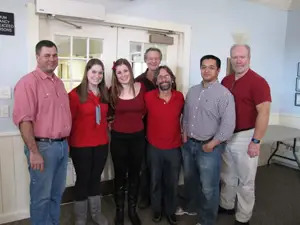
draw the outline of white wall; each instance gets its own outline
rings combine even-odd
[[[0,9],[1,12],[5,12],[14,13],[15,27],[15,36],[0,35],[0,88],[8,86],[11,87],[11,91],[13,92],[13,88],[20,77],[27,73],[28,69],[28,59],[27,34],[27,21],[26,0],[1,0]],[[0,118],[0,132],[14,131],[16,129],[10,118]],[[13,103],[13,99],[3,100],[5,99],[0,99],[0,105],[9,105],[10,109],[10,116],[12,112]]]
[[[139,0],[133,1],[101,0],[88,0],[95,2],[100,2],[105,5],[108,13],[122,14],[124,15],[149,18],[162,21],[169,21],[192,25],[192,31],[191,57],[190,80],[190,85],[197,84],[201,80],[199,69],[199,59],[206,54],[214,54],[222,59],[224,65],[219,78],[224,78],[226,67],[226,59],[229,55],[229,49],[233,42],[232,33],[245,33],[252,48],[252,68],[265,77],[271,86],[273,99],[272,110],[273,114],[279,112],[280,103],[279,100],[279,90],[282,84],[282,77],[284,56],[285,38],[287,19],[287,12],[274,9],[261,5],[241,0],[212,0],[208,1],[194,0],[185,1],[179,0]]]
[[[282,87],[277,90],[280,95],[280,102],[282,103],[280,106],[280,113],[289,114],[300,114],[300,107],[294,106],[295,86],[296,79],[297,75],[297,63],[300,62],[300,28],[299,24],[300,18],[300,11],[292,11],[288,13],[288,20],[286,36],[285,54],[284,69],[282,75],[283,79],[282,80]]]
[[[111,13],[179,23],[192,25],[191,63],[190,72],[190,85],[194,85],[201,80],[199,70],[199,59],[205,54],[214,54],[220,57],[223,63],[223,67],[219,78],[224,78],[226,66],[226,57],[229,56],[229,49],[233,42],[232,34],[237,33],[245,33],[249,40],[249,43],[252,47],[252,68],[264,76],[271,85],[273,101],[272,108],[272,113],[278,113],[280,106],[280,97],[282,90],[281,84],[283,83],[283,63],[287,17],[287,12],[269,8],[260,5],[245,1],[237,0],[213,0],[207,1],[191,0],[187,1],[177,0],[139,0],[133,1],[109,0],[89,0],[89,2],[102,3],[106,6],[107,13]],[[0,63],[1,73],[0,80],[1,86],[9,86],[13,87],[18,79],[28,71],[28,50],[26,46],[26,35],[28,18],[26,14],[26,0],[1,0],[0,10],[6,12],[11,12],[15,13],[16,34],[14,37],[0,35]],[[16,129],[10,119],[6,119],[0,118],[0,132],[9,131],[15,131]],[[12,108],[13,100],[5,101],[0,99],[0,104],[9,104]]]

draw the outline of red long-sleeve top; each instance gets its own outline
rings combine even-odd
[[[69,139],[69,145],[73,147],[89,147],[107,144],[108,142],[107,124],[107,120],[108,104],[102,103],[100,98],[96,96],[91,92],[88,93],[88,97],[86,103],[80,103],[79,97],[75,87],[69,94],[70,106],[72,117],[72,126],[71,133]],[[100,124],[96,123],[96,106],[100,106],[101,117]]]

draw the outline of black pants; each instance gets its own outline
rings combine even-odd
[[[143,160],[142,161],[141,171],[140,178],[140,198],[143,202],[144,201],[150,200],[150,171],[147,160],[147,150],[148,142],[146,141],[145,147],[144,151],[145,151]]]
[[[71,147],[70,153],[74,166],[76,174],[75,191],[75,201],[81,201],[86,199],[90,196],[95,196],[100,194],[100,187],[101,175],[104,168],[108,153],[108,144],[103,145],[92,147]]]
[[[179,175],[182,159],[181,153],[181,149],[177,148],[166,150],[162,150],[155,147],[148,143],[148,160],[150,168],[151,178],[151,204],[153,212],[162,212],[162,204],[164,207],[164,213],[169,216],[175,213],[177,205],[177,190]]]
[[[138,188],[141,165],[144,153],[145,140],[144,131],[133,133],[128,134],[124,133],[113,131],[111,133],[111,154],[114,166],[115,179],[114,182],[115,187],[115,191],[119,190],[126,185],[127,173],[128,175],[128,192],[132,191],[135,192],[138,190],[130,190],[131,187]]]

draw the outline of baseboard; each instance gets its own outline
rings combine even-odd
[[[9,223],[9,222],[21,220],[26,219],[30,217],[30,215],[29,211],[25,211],[25,210],[23,211],[19,211],[11,213],[3,214],[0,215],[0,224]]]
[[[278,125],[280,122],[279,123],[280,119],[280,114],[276,113],[272,113],[270,114],[269,123],[271,125]]]
[[[280,114],[279,117],[279,124],[282,125],[286,126],[300,129],[300,116],[297,114]]]
[[[270,115],[269,124],[272,125],[281,125],[296,128],[300,129],[300,116],[297,114],[287,114],[271,113]]]

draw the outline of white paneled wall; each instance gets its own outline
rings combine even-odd
[[[28,166],[24,151],[24,145],[21,136],[17,132],[14,134],[0,134],[0,224],[30,217],[29,216],[29,177]],[[111,157],[110,158],[110,153],[101,177],[102,181],[113,179],[114,175]],[[76,174],[71,159],[70,159],[68,163],[66,186],[69,187],[74,185],[76,180]]]
[[[20,135],[16,134],[17,135],[8,135],[0,136],[0,205],[0,224],[12,221],[23,219],[29,217],[29,177],[28,166],[26,158],[24,152],[24,146],[23,141]],[[68,164],[68,172],[66,186],[73,186],[75,182],[76,178],[75,173],[71,159]]]
[[[23,142],[20,135],[11,135],[9,136],[0,136],[0,202],[0,223],[4,223],[29,217],[29,175],[28,171],[26,158],[24,154],[23,147]]]

